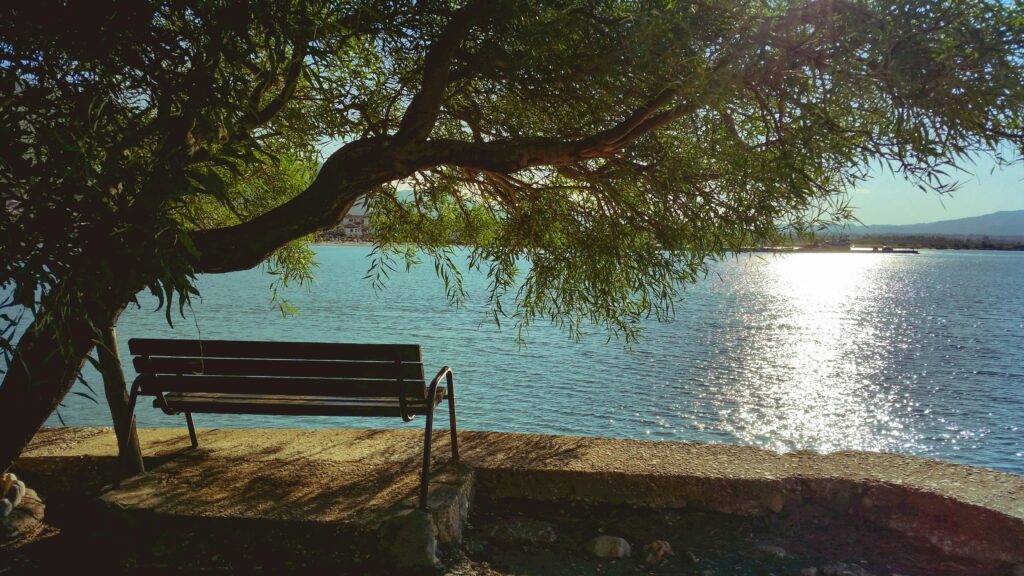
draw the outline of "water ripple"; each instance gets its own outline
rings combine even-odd
[[[649,325],[642,341],[629,352],[598,334],[574,344],[555,327],[539,326],[528,334],[528,346],[518,349],[512,331],[496,329],[481,306],[487,279],[473,274],[465,279],[474,299],[458,310],[445,306],[443,290],[429,266],[395,276],[389,290],[376,294],[362,278],[367,249],[346,247],[319,247],[317,279],[311,289],[290,290],[289,300],[303,312],[283,321],[268,301],[270,278],[254,271],[200,278],[201,301],[195,304],[194,315],[168,329],[151,300],[142,295],[142,309],[127,311],[118,326],[123,355],[128,337],[195,337],[197,324],[203,338],[421,343],[428,372],[445,363],[454,367],[460,398],[460,421],[466,428],[512,431],[751,444],[778,450],[876,450],[927,455],[1024,474],[1024,258],[1023,254],[926,252],[917,256],[814,254],[765,259],[741,258],[716,265],[710,277],[689,289],[673,323]],[[401,425],[381,420],[199,416],[199,426],[327,427]],[[70,425],[107,425],[106,409],[70,395],[62,415]],[[142,426],[165,426],[182,424],[146,406],[138,409]],[[86,376],[96,390],[99,376],[87,370]]]

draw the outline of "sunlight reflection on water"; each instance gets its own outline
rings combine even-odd
[[[714,265],[712,275],[688,289],[672,323],[648,325],[643,340],[630,351],[596,333],[576,344],[554,327],[538,326],[528,334],[528,346],[518,349],[511,329],[497,330],[482,305],[487,280],[480,274],[465,278],[473,299],[459,310],[448,306],[430,265],[395,275],[389,289],[376,294],[362,278],[368,249],[355,247],[320,247],[317,280],[310,289],[290,290],[290,299],[302,312],[284,321],[268,301],[270,278],[257,271],[201,277],[199,286],[203,296],[191,316],[169,329],[151,298],[141,296],[142,308],[127,310],[118,327],[122,355],[128,362],[128,337],[195,337],[198,329],[203,338],[421,343],[428,374],[447,363],[454,368],[460,399],[460,427],[476,429],[751,444],[784,451],[861,449],[920,454],[1024,473],[1024,254],[925,252],[919,255],[810,254],[760,259],[746,256]],[[249,427],[396,427],[402,424],[381,419],[282,418],[200,415],[198,426]],[[62,415],[70,425],[108,425],[107,408],[70,395]],[[146,406],[138,408],[143,426],[178,426],[182,423]],[[98,391],[99,377],[89,369],[86,377]]]
[[[871,317],[882,304],[873,292],[881,268],[890,263],[870,255],[814,254],[775,259],[752,271],[748,288],[751,298],[763,300],[776,319],[763,329],[769,333],[740,357],[742,376],[722,391],[734,401],[719,413],[725,428],[744,441],[778,450],[810,445],[821,451],[833,451],[852,446],[880,451],[895,442],[906,447],[914,438],[901,433],[894,407],[905,400],[887,393],[869,378],[884,360],[885,350],[861,344],[878,342],[875,323],[860,320]],[[755,327],[759,323],[752,317],[747,327]]]

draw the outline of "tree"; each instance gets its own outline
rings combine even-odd
[[[42,3],[5,7],[0,22],[0,192],[5,203],[0,283],[5,288],[7,369],[0,391],[0,469],[14,460],[71,386],[89,351],[141,289],[160,295],[168,317],[194,293],[194,275],[246,269],[267,262],[287,278],[302,278],[309,256],[302,239],[338,223],[359,197],[368,198],[382,255],[391,246],[409,242],[434,259],[453,299],[460,296],[459,272],[449,257],[452,239],[471,248],[470,266],[489,271],[494,314],[522,325],[548,317],[575,331],[590,322],[630,337],[641,317],[668,317],[681,287],[701,274],[707,259],[849,217],[844,192],[864,177],[866,163],[876,158],[931,191],[950,191],[949,171],[977,152],[993,154],[1022,145],[1024,8],[995,0],[726,0],[710,2],[515,1],[457,3],[355,0],[280,3],[152,2]],[[330,140],[342,144],[313,172],[318,148]]]
[[[102,339],[96,346],[97,363],[101,370],[105,395],[111,414],[114,429],[119,449],[119,469],[124,477],[136,475],[145,471],[143,458],[136,428],[131,412],[131,404],[118,351],[115,328],[112,326],[103,331]]]

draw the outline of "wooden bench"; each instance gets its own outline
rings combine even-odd
[[[361,344],[204,340],[130,339],[129,346],[138,375],[131,387],[129,405],[132,424],[138,395],[154,396],[154,406],[171,415],[184,413],[193,448],[198,446],[192,413],[389,417],[399,417],[408,422],[418,414],[426,417],[419,506],[426,510],[434,410],[444,399],[448,402],[452,457],[458,461],[455,398],[452,370],[443,367],[428,385],[425,380],[419,345],[398,344]]]

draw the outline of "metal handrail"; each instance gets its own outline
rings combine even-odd
[[[437,389],[443,376],[446,382],[446,398],[449,404],[450,431],[453,460],[459,460],[457,437],[454,384],[453,371],[447,366],[443,366],[430,383],[427,393],[427,402],[428,410],[426,416],[423,463],[421,479],[420,504],[421,509],[427,510],[428,498],[428,486],[433,419]]]

